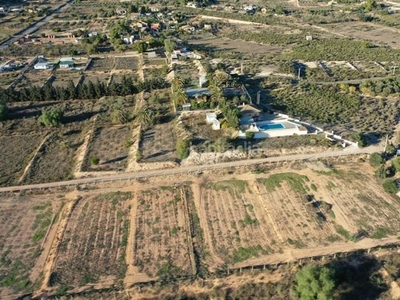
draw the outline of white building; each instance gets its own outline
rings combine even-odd
[[[41,61],[43,62],[39,62],[34,65],[34,69],[37,70],[42,70],[51,69],[52,67],[53,66],[46,61],[45,62]]]
[[[212,125],[212,129],[215,130],[220,130],[221,126],[220,127],[220,122],[219,122],[215,113],[206,113],[206,120],[207,124],[208,124]]]

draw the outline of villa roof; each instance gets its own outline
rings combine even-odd
[[[255,106],[247,105],[248,104],[241,106],[240,109],[240,113],[243,114],[258,114],[262,111],[261,110],[254,107]]]

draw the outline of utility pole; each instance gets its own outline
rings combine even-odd
[[[394,76],[395,72],[397,66],[393,66],[393,74]]]
[[[300,79],[301,71],[301,67],[299,67],[298,72],[298,79]]]

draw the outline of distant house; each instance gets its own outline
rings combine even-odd
[[[34,69],[37,70],[42,70],[51,69],[52,67],[52,65],[47,61],[43,59],[39,59],[37,63],[34,65]]]
[[[128,44],[132,44],[134,42],[135,38],[135,36],[131,35],[133,36],[124,37],[123,39],[124,43]]]
[[[241,118],[241,122],[255,122],[259,120],[259,115],[260,117],[261,110],[258,109],[250,105],[246,105],[248,104],[244,105],[240,106],[242,107],[238,107],[240,112]]]
[[[65,57],[60,59],[59,64],[60,68],[64,69],[71,68],[74,66],[73,58],[71,57]]]
[[[212,125],[212,129],[215,130],[219,130],[221,129],[220,122],[219,122],[215,113],[206,113],[206,120],[207,124],[208,124]]]
[[[161,29],[161,27],[160,23],[153,23],[152,25],[151,23],[150,29],[153,30],[157,30],[157,31]]]

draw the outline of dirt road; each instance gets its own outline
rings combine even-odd
[[[257,258],[249,259],[242,263],[233,264],[233,268],[241,268],[251,266],[257,266],[262,265],[293,262],[301,259],[331,255],[338,253],[344,253],[351,252],[359,250],[365,250],[370,249],[376,247],[399,243],[398,237],[389,237],[391,238],[379,239],[381,240],[371,239],[367,238],[355,243],[351,242],[345,243],[340,243],[332,244],[326,247],[322,247],[302,249],[289,249],[280,254],[280,253],[275,254],[266,256],[261,256]]]
[[[37,184],[19,186],[3,187],[0,188],[0,192],[10,192],[26,190],[78,185],[82,184],[123,181],[151,177],[166,176],[194,172],[198,172],[210,170],[253,165],[271,162],[279,162],[303,160],[316,160],[321,158],[347,156],[347,155],[368,154],[383,151],[383,147],[378,145],[363,148],[349,147],[342,150],[330,151],[319,153],[290,155],[257,159],[249,159],[237,161],[219,163],[211,165],[202,165],[188,166],[176,168],[145,171],[130,173],[122,173],[111,175],[77,179],[66,181]]]

